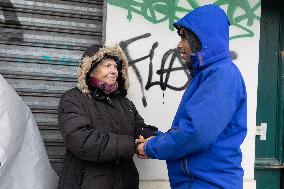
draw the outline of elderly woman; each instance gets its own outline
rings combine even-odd
[[[60,178],[59,185],[59,189],[137,189],[139,180],[137,170],[132,159],[135,151],[135,138],[140,135],[147,137],[155,134],[156,128],[145,124],[143,119],[137,111],[133,103],[126,97],[128,85],[128,64],[124,54],[118,46],[114,47],[108,47],[98,48],[93,46],[84,53],[78,71],[78,87],[67,91],[63,96],[59,104],[59,127],[66,145],[67,149],[62,172]]]

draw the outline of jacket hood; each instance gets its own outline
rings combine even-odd
[[[179,30],[182,26],[183,27],[192,31],[197,35],[202,45],[202,50],[195,56],[191,57],[194,67],[198,66],[202,66],[214,63],[215,62],[226,57],[230,56],[229,49],[229,26],[230,24],[225,12],[219,7],[215,5],[205,5],[194,10],[187,14],[182,18],[173,24],[175,28]],[[202,59],[202,62],[200,62],[200,55]]]
[[[103,60],[104,60],[106,56],[114,56],[118,57],[121,64],[122,64],[122,68],[120,72],[119,70],[119,76],[121,73],[121,75],[125,82],[123,83],[119,83],[118,81],[118,85],[125,85],[122,87],[126,90],[127,90],[129,85],[128,86],[129,81],[128,76],[128,62],[125,55],[122,50],[117,44],[116,46],[112,47],[103,47],[99,49],[91,55],[83,56],[79,65],[77,76],[77,80],[78,82],[77,86],[85,95],[89,95],[90,94],[90,90],[89,86],[87,82],[87,74],[89,74],[89,72],[94,63],[99,63]]]

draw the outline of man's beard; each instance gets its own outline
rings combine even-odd
[[[189,58],[186,62],[187,67],[191,75],[193,72],[193,64],[191,59],[189,56]]]

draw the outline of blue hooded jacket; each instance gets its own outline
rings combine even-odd
[[[157,136],[146,143],[145,148],[146,154],[151,158],[156,159],[167,160],[168,173],[171,186],[174,189],[209,189],[221,188],[226,189],[239,189],[243,188],[243,170],[241,166],[242,156],[240,147],[247,133],[247,109],[246,88],[241,73],[231,59],[229,49],[229,21],[224,11],[216,5],[206,5],[192,11],[173,24],[176,28],[183,27],[191,30],[197,35],[201,42],[202,46],[202,50],[198,53],[200,58],[196,55],[191,57],[193,64],[194,72],[192,80],[184,93],[173,121],[171,129],[165,133],[159,132]]]

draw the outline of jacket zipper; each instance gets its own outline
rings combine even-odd
[[[79,183],[80,189],[82,186],[83,182],[85,178],[85,170],[86,172],[85,167],[85,163],[83,163],[81,173],[81,178]]]
[[[119,189],[122,183],[122,180],[119,168],[120,162],[119,158],[118,157],[118,137],[117,135],[117,140],[116,144],[117,143],[116,147],[116,151],[115,164],[115,179],[116,181],[114,182],[117,182],[114,187],[115,189]]]

